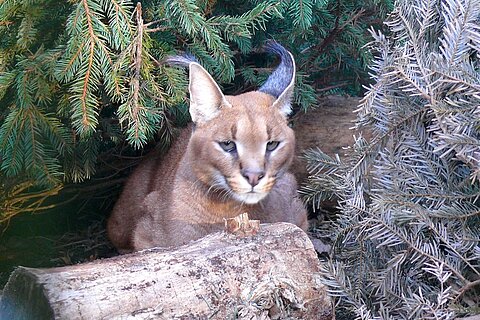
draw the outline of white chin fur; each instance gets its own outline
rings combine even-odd
[[[234,198],[238,201],[248,204],[255,204],[257,203],[266,197],[267,194],[265,193],[252,193],[238,194],[234,193]]]

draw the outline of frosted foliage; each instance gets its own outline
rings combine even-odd
[[[480,313],[480,259],[479,250],[480,240],[480,27],[479,23],[480,1],[455,0],[435,1],[418,1],[400,0],[386,22],[386,33],[371,30],[373,40],[369,45],[375,57],[370,69],[373,80],[358,108],[356,126],[373,131],[371,140],[358,137],[348,156],[343,159],[330,157],[319,150],[312,150],[306,154],[311,175],[309,182],[303,189],[305,199],[318,208],[322,200],[333,195],[339,199],[340,212],[336,220],[323,228],[322,234],[334,242],[330,263],[324,271],[331,294],[337,298],[339,309],[358,319],[452,319],[457,316]]]

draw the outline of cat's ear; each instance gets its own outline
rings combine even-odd
[[[266,51],[277,54],[281,59],[280,63],[260,89],[258,91],[273,95],[276,99],[272,107],[277,108],[286,118],[292,111],[291,102],[294,90],[295,72],[295,63],[293,55],[281,45],[274,41],[269,41],[266,45]]]
[[[195,62],[191,62],[189,65],[189,81],[190,103],[189,112],[194,123],[204,123],[216,117],[222,107],[229,107],[230,105],[225,98],[219,87],[212,77],[202,66]]]

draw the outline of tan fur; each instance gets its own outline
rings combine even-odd
[[[252,219],[259,219],[262,223],[283,221],[293,223],[307,230],[306,212],[296,192],[297,185],[294,176],[287,172],[293,158],[295,145],[294,132],[288,127],[285,115],[274,105],[276,101],[273,96],[258,91],[245,93],[237,96],[209,95],[215,101],[205,101],[209,104],[216,103],[220,106],[201,115],[198,110],[204,110],[203,101],[193,99],[196,93],[191,89],[192,106],[190,111],[196,123],[195,129],[191,126],[183,130],[163,160],[154,154],[146,159],[136,170],[127,182],[108,222],[108,234],[113,244],[123,253],[158,246],[164,247],[182,245],[212,232],[223,230],[224,218],[231,218],[246,211]],[[264,170],[264,175],[253,188],[241,169]],[[238,149],[236,155],[225,152],[218,143],[223,141],[235,141]],[[279,146],[272,152],[266,152],[266,144],[270,141],[280,141]],[[210,83],[205,89],[219,92],[212,79],[200,79]]]

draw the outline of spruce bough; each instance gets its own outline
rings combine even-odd
[[[309,183],[303,190],[307,199],[317,205],[326,197],[334,195],[339,199],[339,214],[336,220],[323,230],[323,235],[333,240],[332,258],[325,270],[326,283],[344,311],[361,319],[451,319],[456,316],[478,313],[480,282],[480,180],[480,142],[478,109],[480,104],[480,2],[465,0],[421,1],[401,0],[386,22],[387,33],[372,31],[374,41],[369,45],[375,57],[371,69],[374,82],[368,89],[358,109],[357,127],[373,130],[372,139],[357,138],[348,156],[343,159],[330,157],[319,150],[311,150],[307,155],[311,176]]]

